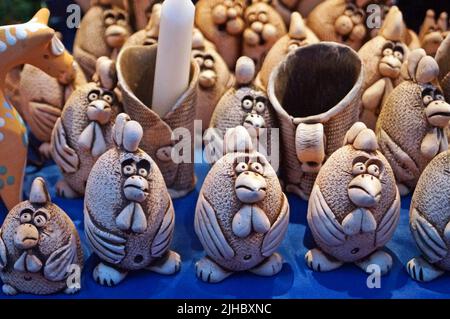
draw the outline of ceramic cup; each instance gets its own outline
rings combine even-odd
[[[358,119],[361,101],[363,74],[363,64],[355,51],[349,47],[341,44],[329,42],[323,42],[298,48],[286,56],[274,70],[270,77],[268,87],[268,95],[277,115],[281,130],[281,172],[287,191],[295,193],[304,199],[308,198],[317,174],[326,158],[341,146],[346,132]]]

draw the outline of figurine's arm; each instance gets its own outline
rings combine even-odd
[[[60,281],[66,278],[69,274],[69,266],[73,264],[77,253],[77,245],[75,236],[71,233],[68,243],[60,248],[53,252],[47,260],[44,267],[44,277],[51,281]]]
[[[79,166],[79,160],[78,156],[75,151],[68,145],[66,137],[66,133],[63,126],[61,122],[61,117],[56,122],[52,134],[51,143],[52,155],[54,160],[64,173],[75,173]]]
[[[399,220],[400,214],[400,195],[398,190],[396,186],[396,195],[394,200],[391,206],[382,219],[377,228],[376,233],[376,247],[380,247],[385,245],[395,230]]]
[[[169,205],[165,213],[163,220],[159,229],[156,235],[153,240],[151,248],[151,253],[152,257],[161,257],[168,249],[172,239],[175,223],[175,215],[171,199]]]
[[[289,204],[287,198],[283,193],[283,202],[281,210],[279,215],[277,219],[272,226],[266,235],[263,241],[261,251],[262,255],[268,257],[272,255],[279,246],[283,240],[285,235],[288,228],[290,211]]]
[[[235,253],[226,240],[219,225],[213,208],[204,196],[201,193],[196,207],[196,211],[194,223],[195,231],[207,254],[213,258],[222,259],[230,259],[234,257]]]
[[[343,243],[345,239],[345,234],[342,227],[336,219],[333,213],[326,202],[322,194],[318,185],[314,185],[310,198],[310,202],[308,208],[308,213],[307,215],[308,223],[316,235],[325,243],[331,246],[337,246]]]
[[[362,96],[362,102],[364,109],[374,111],[379,108],[380,104],[381,105],[384,94],[386,83],[384,79],[382,78],[375,82],[375,83],[365,90]]]
[[[7,263],[7,254],[6,245],[5,245],[3,240],[1,236],[1,228],[0,231],[0,271],[4,269],[6,267]]]

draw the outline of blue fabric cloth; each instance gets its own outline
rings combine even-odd
[[[277,276],[269,278],[261,277],[248,273],[235,274],[219,284],[206,284],[196,278],[194,265],[204,254],[202,247],[194,232],[193,221],[196,201],[204,178],[209,168],[208,164],[196,164],[196,171],[198,181],[196,189],[186,197],[174,201],[176,216],[176,227],[172,248],[182,255],[182,269],[176,276],[165,276],[146,271],[133,272],[119,285],[113,288],[100,286],[92,278],[92,271],[99,260],[88,251],[83,229],[83,199],[71,200],[63,199],[56,196],[54,187],[60,176],[57,166],[51,165],[38,170],[29,166],[25,182],[25,193],[28,194],[31,182],[37,176],[43,176],[47,181],[54,202],[65,210],[75,223],[81,237],[85,254],[85,266],[82,276],[82,289],[78,294],[69,296],[62,294],[53,295],[49,298],[267,298],[450,298],[450,276],[447,274],[430,283],[419,283],[412,280],[406,272],[404,265],[413,257],[419,254],[410,232],[408,222],[410,196],[402,198],[401,218],[394,236],[385,249],[393,256],[394,267],[387,276],[382,277],[380,289],[368,289],[366,283],[367,275],[354,265],[348,264],[337,270],[327,273],[314,273],[304,263],[304,254],[315,245],[308,229],[306,219],[307,203],[295,196],[288,194],[291,210],[291,218],[288,233],[279,251],[285,258],[283,269]],[[5,207],[0,207],[0,218],[2,222],[6,212]],[[38,298],[34,296],[21,294],[13,298]],[[10,298],[1,293],[0,298]]]

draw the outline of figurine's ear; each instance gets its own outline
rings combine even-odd
[[[348,145],[348,144],[352,145],[355,149],[364,151],[369,152],[373,152],[377,150],[378,146],[377,139],[375,134],[372,130],[367,128],[365,124],[361,122],[356,122],[347,132],[344,139],[344,145]]]
[[[117,146],[123,149],[128,152],[134,152],[138,150],[140,142],[142,138],[143,134],[143,129],[141,125],[136,121],[132,121],[129,116],[125,113],[120,113],[116,118],[112,133],[113,139]]]
[[[407,61],[403,64],[401,72],[403,78],[407,80],[411,80],[420,83],[427,83],[431,82],[436,79],[439,74],[439,67],[435,59],[430,56],[427,56],[425,50],[420,48],[412,51],[408,56]]]
[[[255,70],[255,66],[254,61],[250,58],[245,56],[241,56],[237,61],[235,71],[236,83],[241,86],[243,85],[247,85],[251,84],[255,76],[256,71]]]
[[[291,38],[301,40],[306,38],[306,33],[304,20],[299,12],[293,12],[291,15],[290,25],[289,30],[289,35]]]
[[[238,126],[227,130],[224,139],[224,146],[225,154],[229,153],[240,152],[250,152],[254,151],[251,137],[247,130],[242,126]]]
[[[38,177],[34,179],[31,188],[29,200],[31,204],[41,204],[41,205],[52,202],[46,186],[44,179],[42,177]]]
[[[43,24],[48,25],[48,23],[50,15],[50,11],[46,8],[42,8],[33,16],[32,21],[34,20],[36,22]]]
[[[96,65],[96,72],[93,77],[94,81],[99,82],[100,86],[108,90],[114,90],[117,84],[117,74],[115,64],[115,62],[105,56],[97,58]]]
[[[392,41],[401,41],[403,35],[405,31],[405,25],[403,22],[403,17],[401,12],[396,5],[390,8],[390,9],[386,17],[380,30],[380,34],[386,39]]]

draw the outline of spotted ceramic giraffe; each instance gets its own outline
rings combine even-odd
[[[74,76],[73,59],[55,35],[55,31],[47,26],[50,13],[47,9],[40,9],[29,22],[23,24],[4,26],[0,26],[0,197],[9,210],[21,200],[23,179],[26,162],[28,144],[25,125],[17,111],[6,99],[4,95],[4,85],[7,72],[12,68],[18,65],[27,63],[36,66],[51,76],[61,79],[66,79]]]

